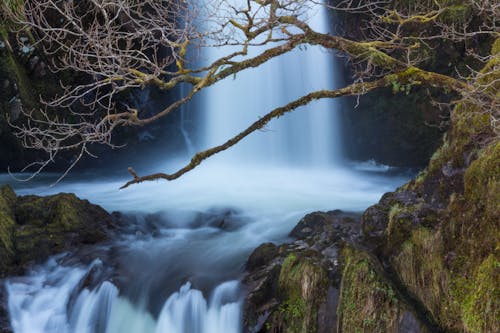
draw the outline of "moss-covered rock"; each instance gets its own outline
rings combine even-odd
[[[290,253],[285,259],[282,264],[278,280],[278,292],[280,304],[277,310],[275,310],[267,324],[269,328],[281,328],[283,332],[300,333],[317,332],[318,328],[318,317],[320,305],[325,302],[328,290],[331,283],[326,270],[320,262],[311,256],[307,256],[302,253]],[[271,329],[270,332],[275,331]]]
[[[16,196],[10,187],[1,187],[0,190],[0,272],[5,271],[14,258],[14,249],[13,234],[15,226],[14,208],[16,200]]]
[[[254,250],[248,259],[247,264],[247,269],[250,271],[254,271],[259,268],[265,265],[270,263],[278,254],[278,248],[275,244],[271,243],[264,243]]]
[[[371,239],[375,228],[378,232],[379,255],[389,263],[405,287],[429,312],[435,321],[445,330],[463,332],[495,332],[500,330],[499,299],[500,274],[500,142],[492,126],[491,115],[475,105],[464,102],[456,106],[451,117],[451,126],[440,148],[433,156],[428,166],[418,177],[402,187],[395,193],[385,195],[379,204],[368,210],[363,217],[365,236]],[[494,80],[499,76],[498,70],[490,63],[498,61],[498,56],[485,66],[491,73],[480,78],[499,91],[500,84]],[[416,200],[410,204],[384,198],[395,198],[409,192],[414,194]]]
[[[0,260],[0,276],[20,272],[26,264],[43,260],[52,254],[73,249],[84,244],[92,244],[105,240],[107,236],[107,230],[113,223],[112,216],[98,206],[91,204],[86,200],[80,200],[73,194],[61,194],[44,197],[32,196],[17,197],[9,186],[0,187]]]
[[[416,315],[414,309],[396,290],[375,257],[354,248],[360,245],[360,215],[344,213],[340,211],[330,212],[317,212],[306,215],[293,230],[291,234],[296,240],[292,243],[277,247],[271,244],[263,244],[250,256],[244,283],[250,289],[245,304],[245,332],[302,333],[369,332],[427,332]]]
[[[347,246],[342,252],[343,269],[339,303],[337,310],[338,314],[337,332],[347,333],[370,332],[427,332],[426,327],[420,324],[406,304],[401,301],[391,283],[376,270],[374,260],[367,253]]]
[[[293,230],[290,235],[296,239],[293,243],[276,246],[269,243],[259,246],[251,255],[247,263],[247,274],[243,281],[249,290],[245,303],[245,324],[247,332],[274,332],[307,333],[312,332],[335,333],[336,313],[340,275],[338,257],[339,249],[344,243],[358,238],[360,233],[359,224],[359,214],[345,213],[337,210],[329,212],[317,212],[306,215]]]

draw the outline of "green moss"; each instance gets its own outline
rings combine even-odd
[[[338,322],[339,331],[344,332],[387,332],[396,331],[399,321],[400,316],[404,311],[404,305],[398,300],[395,290],[378,274],[373,265],[369,256],[363,252],[348,247],[342,250],[342,256],[344,263],[338,310]]]
[[[0,187],[0,277],[1,279],[14,259],[14,230],[15,226],[14,207],[16,200],[16,195],[9,186]]]
[[[17,208],[17,213],[19,220],[26,224],[34,226],[47,226],[51,228],[55,228],[61,231],[70,231],[79,227],[82,222],[82,218],[80,209],[81,203],[79,199],[73,194],[62,194],[44,197],[29,196],[21,200]]]
[[[500,325],[500,288],[500,263],[495,255],[489,255],[478,268],[477,272],[470,283],[470,291],[465,293],[467,295],[462,303],[463,319],[467,330],[471,332],[497,332]]]
[[[398,204],[392,206],[389,212],[387,230],[386,228],[387,246],[390,248],[395,248],[402,244],[405,239],[409,236],[411,228],[412,215],[412,211],[413,207],[404,207]]]
[[[2,5],[14,12],[18,12],[22,10],[24,7],[24,0],[3,0],[3,1]]]
[[[500,212],[500,142],[499,142],[481,151],[480,155],[470,166],[465,173],[464,180],[465,191],[464,195],[467,200],[474,204],[480,204],[487,205],[486,210],[486,215],[494,214]]]
[[[13,228],[15,224],[14,215],[14,210],[13,208],[15,204],[16,198],[15,194],[9,186],[5,186],[0,188],[0,256],[1,258],[2,249],[8,254],[13,254],[13,247],[12,234]]]
[[[36,94],[32,84],[23,66],[19,64],[11,53],[7,52],[5,56],[0,58],[0,64],[6,73],[10,76],[16,81],[21,99],[26,107],[31,108],[35,108],[38,104],[36,98]]]
[[[455,110],[454,125],[447,137],[444,144],[431,160],[430,165],[418,180],[411,183],[406,187],[415,190],[427,182],[435,189],[443,189],[443,193],[448,193],[448,197],[442,199],[448,204],[435,218],[434,228],[419,227],[411,231],[411,237],[403,243],[400,251],[394,250],[395,255],[391,259],[393,266],[408,290],[420,300],[439,324],[452,330],[471,332],[488,332],[498,331],[498,305],[484,290],[489,289],[491,294],[499,293],[493,286],[495,281],[498,285],[498,271],[493,268],[499,260],[498,253],[500,234],[500,144],[497,139],[484,148],[474,139],[479,136],[492,136],[488,115],[470,111],[475,109],[461,104]],[[463,178],[463,187],[457,187],[450,193],[448,180],[441,172],[443,165],[451,165],[455,167],[466,168]],[[390,212],[387,234],[397,236],[398,222],[407,207],[393,206]],[[475,160],[467,166],[466,156],[474,156]]]
[[[457,312],[452,309],[448,303],[449,283],[449,275],[443,266],[444,250],[442,238],[439,230],[434,230],[420,227],[412,231],[411,238],[404,243],[399,254],[393,258],[392,262],[402,281],[407,287],[410,292],[418,297],[431,313],[435,319],[442,323],[448,323],[454,320],[452,314]]]
[[[450,5],[444,8],[444,10],[439,16],[439,21],[448,24],[463,24],[467,22],[470,18],[472,14],[472,10],[471,6],[462,4],[453,4],[455,5]]]
[[[491,54],[494,55],[500,54],[500,38],[497,38],[493,44],[491,50]]]
[[[278,309],[272,314],[271,318],[268,322],[269,330],[273,328],[280,329],[281,332],[298,333],[316,332],[318,319],[318,310],[320,305],[325,299],[329,284],[328,275],[323,267],[311,257],[307,257],[305,253],[297,254],[291,253],[284,260],[280,270],[278,281],[278,293],[281,301]]]

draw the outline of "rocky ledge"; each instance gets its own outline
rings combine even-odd
[[[277,246],[271,243],[262,244],[250,256],[247,263],[247,272],[243,282],[249,290],[245,302],[244,317],[245,331],[254,333],[275,332],[356,332],[354,327],[363,327],[365,332],[428,332],[425,326],[419,320],[412,306],[408,305],[404,298],[386,275],[377,259],[364,250],[362,245],[360,214],[345,213],[336,209],[336,211],[311,213],[303,218],[290,234],[295,240],[290,243]]]
[[[22,273],[28,265],[43,261],[50,255],[66,251],[77,249],[86,244],[92,244],[106,240],[108,236],[107,230],[114,225],[114,218],[100,207],[92,204],[85,200],[81,200],[73,194],[64,193],[43,197],[31,195],[27,196],[17,196],[11,188],[3,185],[0,189],[0,278],[10,275]]]

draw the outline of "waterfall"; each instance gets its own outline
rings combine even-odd
[[[317,46],[304,46],[271,60],[257,68],[248,69],[238,73],[234,79],[229,78],[209,88],[200,103],[204,110],[205,135],[203,145],[208,147],[220,144],[241,131],[266,113],[277,107],[282,106],[310,92],[325,89],[334,89],[337,85],[336,79],[339,75],[334,55]],[[268,163],[290,166],[330,166],[340,161],[340,140],[338,120],[339,102],[335,100],[322,100],[313,102],[271,122],[263,131],[257,131],[223,154],[227,157],[216,157],[232,163],[252,163],[257,164]],[[328,32],[329,22],[326,10],[323,6],[317,5],[308,11],[310,25],[319,32]],[[209,63],[224,55],[238,50],[234,47],[207,48],[206,55]],[[263,51],[263,47],[249,48],[249,57],[254,56]]]
[[[78,260],[62,261],[56,257],[22,277],[8,279],[5,284],[11,325],[15,333],[238,333],[242,330],[242,297],[237,278],[241,276],[241,268],[253,249],[265,242],[279,243],[286,240],[290,231],[304,215],[313,211],[340,209],[348,211],[361,211],[380,198],[381,194],[401,185],[406,179],[340,168],[341,148],[339,128],[339,101],[321,99],[273,121],[264,130],[254,133],[229,150],[215,156],[203,165],[175,181],[167,183],[148,182],[117,192],[126,179],[101,179],[83,174],[49,189],[45,184],[30,183],[29,188],[17,187],[17,193],[46,195],[61,191],[71,192],[102,206],[109,211],[118,211],[135,216],[126,227],[118,227],[116,239],[105,245],[107,255],[89,265],[77,264]],[[181,131],[188,153],[221,144],[273,109],[315,90],[336,88],[338,73],[333,55],[317,46],[293,50],[258,67],[239,72],[235,80],[229,78],[201,91],[198,99],[181,109]],[[328,17],[325,9],[319,5],[308,11],[310,25],[317,31],[328,32]],[[163,158],[165,154],[156,154],[150,167],[153,172],[171,170],[176,160]],[[104,274],[98,278],[89,278],[104,262],[110,263],[108,269],[119,276],[120,284]],[[230,51],[231,47],[207,49],[205,56],[208,63]],[[201,107],[204,118],[200,123],[190,122],[185,113]],[[247,57],[254,56],[264,49],[254,46]],[[191,127],[202,128],[201,133],[188,133]]]
[[[107,280],[95,288],[82,287],[91,269],[100,263],[97,259],[87,269],[80,267],[67,267],[58,265],[53,258],[48,263],[35,269],[29,276],[23,278],[8,280],[5,285],[10,299],[8,305],[12,328],[15,333],[145,333],[240,333],[241,304],[238,281],[223,282],[213,291],[209,303],[204,297],[201,291],[192,288],[189,282],[183,285],[179,290],[167,299],[157,319],[145,310],[131,303],[126,299],[120,296],[117,287]]]

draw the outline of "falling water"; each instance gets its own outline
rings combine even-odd
[[[208,304],[201,291],[193,289],[189,282],[185,284],[176,292],[167,299],[157,319],[153,318],[148,312],[133,305],[125,298],[120,296],[117,287],[107,280],[92,290],[84,286],[85,280],[91,269],[101,263],[95,260],[88,268],[59,266],[51,259],[48,263],[35,269],[31,274],[23,278],[9,280],[5,286],[10,296],[8,306],[13,332],[40,333],[122,333],[126,332],[177,333],[238,333],[240,329],[240,297],[237,280],[223,283],[214,290]]]
[[[228,79],[210,88],[202,103],[205,113],[206,133],[204,142],[206,146],[218,145],[241,131],[268,112],[301,97],[310,92],[327,89],[335,89],[339,75],[334,55],[317,46],[303,46],[272,60],[256,68],[249,69],[237,74],[234,80]],[[335,100],[320,100],[303,107],[272,122],[264,129],[255,133],[225,154],[224,161],[255,164],[270,163],[291,166],[320,166],[331,165],[340,160],[340,138],[338,124],[339,102]],[[311,26],[317,31],[327,33],[330,28],[326,10],[319,5],[309,10],[308,15]],[[208,63],[238,49],[233,46],[207,49]],[[249,58],[258,55],[266,48],[263,47],[249,48]]]

